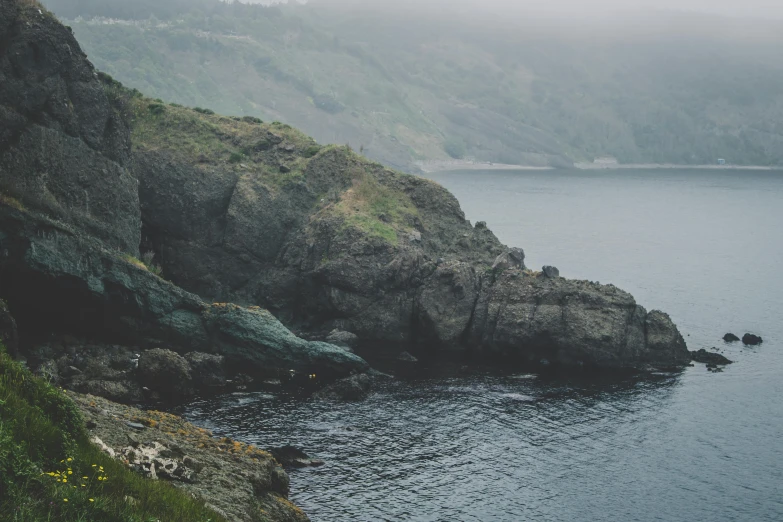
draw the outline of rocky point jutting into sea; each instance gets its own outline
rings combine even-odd
[[[369,364],[345,348],[322,340],[354,337],[364,350],[471,353],[476,360],[511,359],[530,364],[612,368],[681,367],[690,359],[682,337],[666,313],[645,310],[627,293],[613,286],[562,278],[553,270],[539,272],[526,269],[523,250],[502,245],[484,223],[468,223],[455,197],[434,182],[389,170],[342,146],[321,146],[287,125],[248,118],[230,118],[151,100],[95,71],[69,30],[34,3],[15,0],[0,3],[0,298],[6,300],[19,329],[19,353],[33,369],[68,388],[129,403],[187,398],[196,387],[223,389],[224,379],[242,372],[251,378],[285,373],[318,374],[323,383],[369,370]]]

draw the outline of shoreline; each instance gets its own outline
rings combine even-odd
[[[669,170],[673,169],[684,170],[747,170],[764,171],[783,170],[783,167],[779,167],[743,165],[715,165],[711,164],[703,165],[658,164],[605,164],[583,163],[575,163],[574,168],[578,170]]]
[[[555,170],[555,168],[550,166],[545,166],[517,165],[483,162],[464,161],[456,160],[454,161],[422,161],[413,163],[424,173],[430,173],[448,171],[481,170],[534,170],[538,171],[551,170]]]
[[[737,171],[741,170],[754,171],[770,171],[783,170],[783,166],[778,167],[751,165],[715,165],[711,164],[703,165],[661,164],[612,164],[574,163],[573,168],[558,168],[550,166],[520,165],[455,160],[453,161],[420,161],[415,163],[422,173],[426,174],[439,172],[458,171],[485,170],[547,171],[552,170],[581,170],[588,171],[611,170],[722,170]]]

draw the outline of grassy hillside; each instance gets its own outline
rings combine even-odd
[[[398,234],[410,231],[418,212],[408,196],[381,184],[372,174],[385,171],[383,167],[359,155],[349,146],[322,146],[290,125],[275,121],[270,123],[254,117],[222,116],[208,109],[187,107],[145,97],[137,90],[129,90],[105,73],[101,74],[107,93],[120,102],[130,120],[134,150],[173,154],[186,163],[195,164],[205,176],[214,175],[215,169],[236,170],[246,177],[251,177],[271,195],[304,180],[305,172],[311,160],[331,155],[340,166],[348,187],[344,192],[323,194],[313,211],[319,217],[332,216],[344,223],[343,227],[358,229],[368,235],[393,244],[397,244]]]
[[[0,521],[29,522],[47,521],[146,522],[157,520],[208,521],[216,522],[224,519],[205,507],[204,503],[185,494],[164,482],[148,480],[130,471],[121,463],[109,457],[89,442],[85,427],[76,405],[60,391],[41,379],[34,377],[6,354],[0,345]]]
[[[161,0],[154,2],[47,0],[46,4],[67,21],[97,67],[152,96],[232,115],[249,115],[293,124],[323,143],[348,143],[375,159],[395,167],[412,169],[415,161],[469,157],[501,163],[558,164],[612,154],[623,162],[714,163],[718,157],[736,164],[783,164],[783,66],[777,58],[783,50],[783,30],[772,23],[747,25],[717,18],[661,14],[585,28],[564,26],[548,29],[532,21],[473,20],[455,13],[403,13],[319,4],[269,7],[208,1]]]

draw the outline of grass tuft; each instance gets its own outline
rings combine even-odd
[[[26,210],[23,204],[17,199],[7,195],[0,193],[0,203],[13,208],[20,211],[24,211]]]
[[[206,507],[203,501],[194,498],[161,481],[152,481],[134,473],[89,442],[87,432],[77,406],[62,392],[32,374],[8,356],[0,345],[0,522],[40,521],[143,522],[150,520],[178,520],[200,522],[223,522],[223,518]]]
[[[370,237],[374,237],[394,245],[398,244],[398,232],[410,229],[411,222],[418,213],[417,209],[406,195],[383,185],[372,175],[363,170],[358,170],[354,175],[353,186],[343,193],[339,201],[333,209],[345,218],[345,226],[357,228]]]
[[[143,260],[141,260],[129,254],[121,254],[122,259],[138,268],[148,271],[159,277],[162,277],[162,267],[159,265],[153,262],[154,254],[153,252],[147,252],[142,256]]]

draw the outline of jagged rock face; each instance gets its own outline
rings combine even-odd
[[[325,374],[343,375],[368,368],[364,360],[333,345],[306,341],[297,337],[266,311],[227,304],[210,304],[105,249],[100,241],[78,234],[68,228],[41,217],[0,205],[0,248],[5,254],[0,260],[0,286],[9,300],[15,304],[21,329],[68,332],[144,347],[166,346],[181,353],[193,351],[222,354],[228,362],[251,372],[265,373],[278,368]]]
[[[69,393],[86,420],[91,440],[107,454],[120,460],[147,477],[168,481],[171,485],[203,499],[228,520],[243,522],[259,521],[259,512],[264,514],[263,520],[286,522],[307,522],[309,517],[287,500],[289,489],[288,475],[269,452],[230,439],[213,437],[211,432],[194,426],[173,415],[156,411],[145,411],[108,402],[98,397]]]
[[[654,311],[648,314],[643,307],[638,306],[631,295],[610,285],[606,286],[588,282],[563,279],[551,279],[541,276],[525,276],[517,272],[507,272],[483,293],[476,307],[471,333],[473,341],[488,354],[506,355],[536,363],[544,362],[568,365],[590,365],[606,367],[640,367],[650,365],[674,367],[687,364],[689,356],[683,339],[667,315]]]
[[[192,290],[248,304],[260,304],[305,330],[322,331],[338,328],[357,333],[362,343],[418,344],[425,349],[471,350],[490,356],[511,356],[525,361],[612,367],[677,366],[688,363],[688,352],[677,329],[665,314],[647,313],[629,294],[610,287],[524,272],[524,252],[503,246],[483,222],[471,227],[451,194],[429,181],[362,164],[345,151],[333,150],[311,159],[298,183],[271,189],[260,176],[238,177],[231,166],[210,166],[206,171],[171,151],[171,168],[158,168],[161,151],[137,150],[136,171],[142,186],[143,217],[175,280]],[[382,186],[405,194],[416,207],[416,215],[394,241],[376,237],[328,209],[328,194],[345,194],[351,185],[346,173],[361,167]],[[206,225],[189,234],[185,225],[216,209],[224,209],[214,217],[222,230],[205,235]],[[202,188],[182,194],[182,178],[197,177],[198,187],[214,182],[216,190]],[[222,193],[219,204],[208,195]],[[168,223],[184,224],[171,229]]]
[[[49,14],[32,7],[23,7],[17,1],[4,1],[0,7],[0,152],[0,193],[14,198],[27,208],[37,210],[103,240],[110,246],[135,255],[140,241],[140,217],[137,182],[126,168],[130,153],[129,129],[127,123],[110,102],[94,70],[71,33]]]
[[[70,33],[49,15],[13,0],[0,5],[0,197],[0,287],[13,306],[21,327],[100,336],[145,348],[165,347],[181,353],[199,351],[224,355],[227,362],[261,372],[272,367],[344,375],[368,367],[363,360],[336,346],[298,339],[267,311],[231,305],[208,304],[202,299],[263,306],[288,323],[309,331],[346,330],[357,334],[362,342],[415,343],[431,348],[467,349],[575,364],[623,366],[688,362],[684,342],[667,316],[638,308],[632,297],[615,289],[560,279],[545,279],[523,271],[523,253],[503,246],[482,221],[471,227],[455,198],[438,184],[371,164],[341,146],[309,153],[312,143],[281,127],[184,114],[177,136],[153,136],[151,142],[137,142],[129,160],[128,127],[121,111],[137,110],[134,121],[151,114],[147,105],[132,104],[115,84],[100,82]],[[137,255],[140,242],[153,249],[167,276],[186,292],[122,258],[119,251]],[[247,164],[189,153],[184,148],[198,138],[217,150],[241,150]],[[164,120],[147,119],[150,130]]]
[[[142,352],[138,362],[138,372],[140,382],[149,388],[161,394],[162,398],[175,402],[184,399],[191,398],[194,393],[192,370],[187,360],[171,350],[156,348]]]
[[[111,343],[143,348],[166,347],[183,354],[194,350],[225,355],[227,363],[244,367],[246,372],[268,373],[281,368],[339,376],[368,367],[362,359],[327,343],[309,343],[295,336],[269,313],[229,305],[211,305],[152,274],[130,256],[138,256],[142,230],[138,183],[127,167],[130,163],[130,137],[126,106],[114,83],[101,80],[69,31],[42,8],[15,0],[0,3],[0,292],[13,305],[21,331],[70,333]],[[139,397],[138,385],[107,372],[74,379],[80,389],[129,400]],[[202,231],[207,244],[218,240],[208,229],[219,210],[207,212],[201,221],[175,222],[181,207],[173,206],[165,223],[183,237]],[[202,194],[194,184],[178,179],[180,194],[229,200],[211,182]],[[54,361],[43,370],[61,372]],[[232,185],[231,192],[242,192]]]
[[[202,352],[190,352],[184,356],[192,370],[195,385],[201,389],[208,390],[219,390],[224,389],[227,384],[226,378],[225,361],[225,357],[219,355],[200,353]]]

